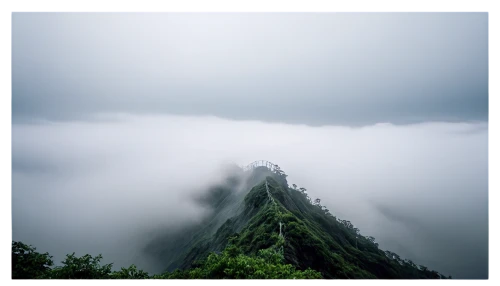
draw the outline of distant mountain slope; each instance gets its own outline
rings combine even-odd
[[[301,270],[312,269],[320,272],[324,278],[342,278],[346,279],[359,278],[404,278],[415,279],[432,278],[437,279],[445,277],[437,272],[428,270],[425,266],[417,266],[411,261],[400,258],[397,254],[379,249],[374,237],[365,237],[348,221],[336,219],[319,201],[312,203],[304,188],[298,190],[289,187],[284,173],[279,169],[258,166],[245,172],[241,172],[229,178],[225,184],[211,189],[206,197],[198,198],[199,203],[209,206],[213,209],[212,215],[199,224],[174,233],[167,233],[158,237],[149,244],[145,251],[156,257],[166,270],[188,269],[202,265],[211,252],[220,253],[229,245],[240,249],[245,255],[256,256],[260,250],[279,247],[284,256],[285,263],[290,264]]]

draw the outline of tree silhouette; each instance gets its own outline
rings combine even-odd
[[[94,257],[88,254],[81,257],[77,257],[74,252],[71,254],[67,254],[65,259],[62,263],[62,266],[55,267],[52,272],[52,277],[58,279],[105,279],[109,278],[111,273],[112,263],[101,266],[100,262],[103,256],[100,254]]]
[[[325,206],[324,209],[325,214],[330,214],[329,212],[329,208],[328,210]]]
[[[357,228],[355,228],[353,229],[357,236],[358,235],[360,234],[360,230]]]
[[[12,279],[32,279],[43,278],[50,273],[50,268],[53,264],[52,257],[47,253],[42,254],[36,251],[36,248],[30,245],[27,245],[21,242],[12,241]]]
[[[279,166],[277,165],[275,165],[275,173],[280,174],[280,176],[283,172]]]

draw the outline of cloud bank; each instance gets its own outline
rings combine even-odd
[[[265,159],[279,164],[288,175],[289,182],[307,188],[311,198],[319,197],[335,216],[351,221],[365,235],[374,236],[382,249],[392,250],[404,257],[456,278],[486,278],[488,273],[488,126],[487,122],[467,123],[445,123],[433,122],[411,125],[378,124],[357,128],[338,126],[315,127],[254,121],[235,121],[213,117],[164,116],[141,116],[125,114],[104,114],[87,121],[19,123],[12,126],[13,176],[12,206],[13,214],[13,239],[33,244],[41,251],[49,251],[58,262],[68,253],[76,251],[78,255],[103,253],[105,260],[121,267],[133,263],[147,268],[147,261],[142,261],[140,248],[149,239],[148,234],[155,229],[171,229],[199,220],[209,211],[193,203],[189,197],[222,180],[226,173],[224,165],[230,163],[243,165],[255,160]]]

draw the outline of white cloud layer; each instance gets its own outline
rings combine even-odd
[[[148,232],[156,228],[174,227],[198,220],[209,211],[194,204],[187,198],[224,178],[223,165],[232,162],[242,165],[255,160],[265,159],[279,164],[288,175],[289,182],[307,188],[311,197],[318,197],[338,217],[349,220],[365,234],[376,237],[382,249],[388,249],[443,273],[456,277],[475,278],[487,276],[488,238],[488,124],[484,122],[472,123],[425,123],[413,125],[380,124],[358,128],[335,126],[315,127],[245,121],[234,121],[212,117],[152,116],[134,116],[123,114],[106,114],[89,121],[46,122],[13,125],[13,239],[33,244],[41,251],[49,251],[58,262],[67,253],[77,251],[77,255],[102,253],[106,261],[121,266],[137,262],[141,244],[148,239]]]

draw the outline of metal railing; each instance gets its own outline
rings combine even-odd
[[[272,171],[275,171],[278,165],[266,160],[259,160],[251,163],[246,166],[242,167],[243,170],[246,171],[252,170],[258,167],[265,167]]]

